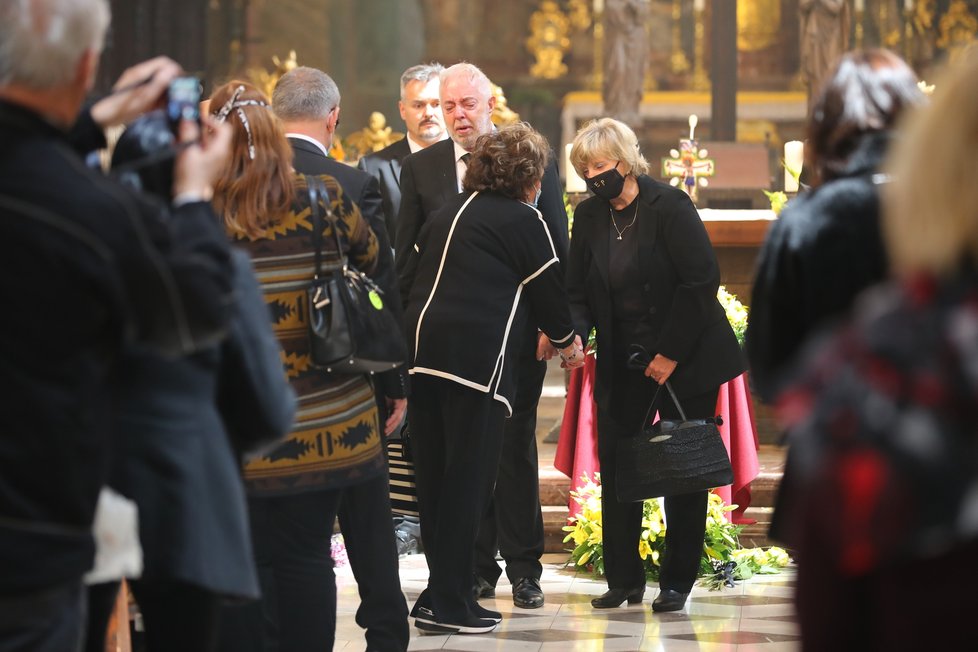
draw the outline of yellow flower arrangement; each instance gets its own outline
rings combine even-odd
[[[709,498],[703,552],[700,569],[707,585],[717,590],[723,585],[721,569],[728,565],[732,579],[745,579],[757,573],[776,573],[790,562],[790,557],[780,548],[741,548],[738,537],[742,527],[728,523],[724,513],[734,510],[737,506],[725,505],[719,495],[711,492]],[[574,565],[586,568],[598,576],[604,575],[603,543],[600,501],[601,497],[600,474],[595,474],[593,479],[585,474],[582,478],[583,486],[577,491],[572,491],[571,495],[581,508],[579,516],[570,518],[563,530],[567,533],[563,542],[574,542],[570,560]],[[638,544],[638,551],[644,565],[647,578],[653,581],[658,579],[660,561],[664,548],[666,526],[660,498],[645,500],[643,507],[642,531]]]
[[[728,320],[736,335],[739,343],[743,346],[745,334],[748,322],[748,308],[741,303],[734,294],[727,291],[725,287],[721,285],[718,290],[717,297],[724,309]]]

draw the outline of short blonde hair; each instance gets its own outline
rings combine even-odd
[[[978,185],[975,181],[975,167],[978,162],[978,111],[973,110],[978,104],[978,50],[973,49],[943,73],[937,83],[931,105],[915,114],[904,132],[905,137],[896,142],[887,163],[887,169],[894,180],[884,192],[883,232],[893,271],[899,275],[920,272],[943,276],[955,273],[963,259],[978,261]]]
[[[580,176],[584,177],[583,172],[588,163],[601,159],[605,159],[624,162],[628,174],[647,174],[650,168],[648,162],[640,152],[637,137],[633,130],[625,124],[612,118],[602,118],[588,123],[580,129],[575,137],[570,154],[570,162]]]

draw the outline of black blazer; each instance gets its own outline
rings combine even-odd
[[[370,174],[378,180],[382,201],[382,208],[385,219],[389,238],[394,239],[396,235],[396,220],[401,198],[400,183],[402,160],[411,154],[409,143],[406,137],[379,151],[362,158],[358,164],[358,168]]]
[[[406,272],[409,260],[413,254],[419,232],[427,217],[459,195],[453,140],[447,139],[403,159],[401,175],[401,203],[398,211],[395,262],[400,284],[402,299],[406,300],[413,279]],[[538,208],[548,227],[560,260],[565,261],[568,249],[567,217],[556,164],[553,155],[544,175]]]
[[[142,348],[129,347],[121,359],[115,385],[117,405],[109,485],[135,501],[139,509],[139,532],[144,555],[144,579],[186,582],[221,595],[256,598],[259,592],[247,516],[245,493],[236,449],[254,451],[263,444],[273,443],[290,431],[296,399],[285,375],[268,310],[246,252],[232,251],[235,299],[229,337],[223,344],[186,357],[167,357]]]
[[[313,175],[326,174],[335,178],[343,190],[357,206],[377,237],[379,249],[376,268],[371,277],[379,285],[399,322],[403,320],[401,299],[398,293],[390,242],[382,211],[382,200],[377,180],[367,173],[324,156],[321,150],[311,143],[301,139],[289,138],[294,154],[293,168],[299,173]],[[407,371],[402,369],[375,375],[376,387],[383,396],[390,398],[405,398],[408,393]]]
[[[679,363],[670,381],[679,396],[694,396],[717,387],[745,370],[743,354],[716,295],[720,278],[718,263],[707,233],[691,201],[684,192],[643,175],[638,177],[639,190],[637,226],[640,262],[646,281],[643,287],[648,307],[650,327],[656,341],[644,343],[653,354],[659,353]],[[614,389],[611,381],[615,367],[624,367],[627,359],[615,359],[614,324],[609,282],[609,202],[592,196],[576,208],[567,273],[567,288],[576,330],[585,339],[592,327],[596,327],[598,348],[595,399],[604,409],[608,409]]]

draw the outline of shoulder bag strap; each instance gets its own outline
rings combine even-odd
[[[316,274],[319,275],[321,267],[322,247],[322,217],[320,213],[320,208],[319,198],[321,198],[326,208],[326,220],[331,227],[336,244],[336,257],[335,261],[345,269],[348,265],[347,257],[342,246],[338,222],[331,209],[328,191],[320,177],[316,176],[304,175],[309,189],[312,215],[314,220],[314,243],[316,250]]]

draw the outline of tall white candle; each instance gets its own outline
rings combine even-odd
[[[914,1],[912,0],[904,0],[904,7],[907,12],[912,11],[914,3]]]
[[[698,12],[701,11],[705,10],[705,0],[694,0],[694,10]]]
[[[855,10],[858,12],[863,12],[865,8],[865,0],[855,0],[854,5]]]
[[[575,169],[570,162],[570,153],[573,145],[568,143],[565,147],[564,167],[565,171],[565,186],[567,194],[574,193],[583,193],[587,191],[586,181],[577,174]]]
[[[593,5],[593,12],[596,14],[601,14],[603,11],[603,0],[594,0]]]
[[[798,182],[795,178],[789,171],[790,168],[796,174],[800,173],[804,159],[804,144],[800,141],[787,141],[784,146],[784,159],[785,163],[784,182],[785,192],[796,192],[800,189]]]

